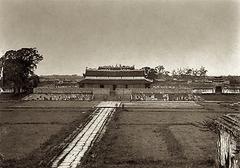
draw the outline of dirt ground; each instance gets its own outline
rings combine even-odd
[[[96,167],[107,168],[126,168],[130,167],[141,168],[153,168],[157,167],[170,168],[184,168],[188,167],[195,168],[204,168],[213,167],[215,163],[216,145],[216,136],[213,132],[203,131],[195,125],[209,118],[215,118],[228,112],[236,112],[236,111],[223,106],[219,103],[213,102],[210,103],[204,102],[197,104],[194,102],[132,102],[130,103],[125,103],[125,110],[117,113],[114,117],[109,126],[106,133],[101,141],[93,147],[89,154],[85,159],[83,163],[84,168]]]
[[[22,166],[16,164],[22,164],[21,160],[27,162],[32,159],[38,162],[48,154],[44,153],[50,148],[58,145],[62,143],[66,137],[72,133],[81,123],[85,121],[91,112],[91,108],[99,102],[55,102],[53,101],[49,102],[41,101],[27,102],[17,101],[15,102],[1,102],[0,113],[0,153],[6,162],[6,165],[11,165],[5,167],[10,167],[15,166],[20,167]]]

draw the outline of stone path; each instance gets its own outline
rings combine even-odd
[[[121,102],[106,101],[108,102],[103,102],[99,103],[96,107],[96,109],[93,114],[94,115],[93,117],[86,125],[82,130],[57,158],[52,164],[52,168],[76,168],[80,163],[80,162],[84,155],[93,144],[97,138],[98,136],[102,131],[107,122],[109,117],[116,109],[116,107],[120,107]]]

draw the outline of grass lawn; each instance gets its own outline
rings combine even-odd
[[[34,164],[37,164],[42,159],[46,156],[50,149],[62,144],[67,137],[72,134],[75,129],[80,126],[82,122],[86,121],[88,117],[91,112],[91,108],[98,103],[96,102],[61,102],[47,101],[49,102],[41,101],[32,101],[24,102],[20,101],[12,103],[4,102],[0,102],[5,106],[1,106],[0,111],[0,152],[3,156],[5,161],[3,166],[8,167],[26,167],[30,166],[38,167]]]
[[[153,168],[157,167],[170,168],[184,168],[188,167],[197,168],[212,168],[215,162],[216,146],[216,135],[211,132],[202,131],[195,125],[199,122],[203,121],[209,117],[214,118],[224,114],[226,111],[221,111],[219,112],[214,108],[220,106],[219,104],[201,105],[194,102],[165,102],[137,102],[125,103],[126,110],[116,113],[107,130],[102,140],[92,148],[88,157],[86,157],[83,163],[84,168],[100,167],[103,168],[128,168],[132,167],[139,168]]]

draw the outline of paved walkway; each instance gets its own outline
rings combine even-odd
[[[84,155],[87,151],[93,144],[96,139],[103,129],[105,125],[107,122],[109,116],[115,111],[116,107],[119,107],[121,103],[120,102],[106,101],[108,102],[103,102],[99,103],[96,107],[96,109],[93,114],[94,114],[93,118],[89,121],[83,129],[65,149],[57,158],[52,164],[52,168],[76,168],[80,163],[80,162]]]

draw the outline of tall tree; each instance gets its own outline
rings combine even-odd
[[[145,77],[148,77],[149,72],[151,68],[149,67],[142,67],[141,69],[145,71]]]
[[[186,75],[188,76],[192,76],[192,72],[194,71],[190,68],[186,68]]]
[[[145,74],[146,78],[150,79],[154,79],[152,80],[156,79],[157,75],[157,73],[155,69],[153,68],[148,67],[144,67],[140,69],[142,69],[145,70]]]
[[[20,89],[29,86],[29,82],[34,75],[34,71],[37,67],[38,63],[43,60],[43,56],[39,54],[36,48],[21,48],[23,49],[15,50],[10,50],[8,51],[0,58],[3,63],[3,67],[4,85],[12,85],[14,88],[15,93],[19,93]]]
[[[164,66],[160,65],[154,68],[157,74],[158,78],[161,78],[165,76],[166,74],[165,75],[165,70]]]
[[[201,66],[199,70],[199,76],[204,77],[206,76],[207,70],[206,71],[205,67]]]
[[[149,71],[148,76],[147,75],[148,79],[155,80],[157,77],[157,73],[155,69],[153,68],[152,67]]]
[[[176,77],[178,75],[176,70],[174,68],[171,73],[172,77]]]
[[[163,73],[165,69],[164,66],[160,65],[156,67],[155,68],[156,72],[160,74],[164,74]]]

